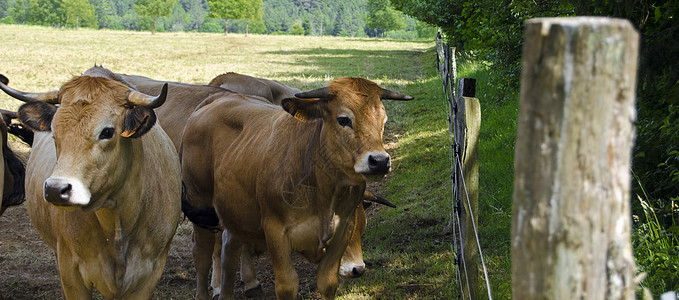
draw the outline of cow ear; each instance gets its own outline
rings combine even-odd
[[[310,120],[322,117],[321,102],[324,100],[304,100],[297,98],[287,98],[282,100],[281,105],[283,109],[302,122],[306,122]]]
[[[150,108],[142,106],[136,106],[133,108],[128,110],[125,117],[124,126],[124,130],[121,134],[122,137],[135,138],[142,136],[146,133],[155,125],[156,121],[156,115],[154,111]]]
[[[56,107],[54,105],[38,101],[25,103],[20,107],[17,113],[19,121],[26,127],[34,131],[51,131],[51,125],[53,117],[56,111]]]

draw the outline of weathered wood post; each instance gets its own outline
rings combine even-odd
[[[634,275],[636,267],[633,259],[630,238],[630,159],[634,136],[636,71],[639,35],[627,20],[583,17],[567,18],[533,19],[526,23],[521,84],[520,108],[515,160],[515,176],[512,230],[512,274],[514,299],[633,299],[635,290]]]
[[[479,251],[477,245],[477,238],[474,233],[478,221],[478,143],[481,120],[481,115],[479,99],[475,98],[475,79],[469,78],[461,78],[458,82],[458,88],[454,108],[454,136],[458,148],[454,150],[459,153],[462,172],[457,172],[461,168],[455,160],[456,174],[465,176],[458,178],[454,181],[457,185],[457,206],[459,210],[461,229],[461,247],[463,251],[463,258],[458,266],[458,271],[461,275],[461,289],[463,293],[463,299],[479,299],[478,269],[479,261]]]

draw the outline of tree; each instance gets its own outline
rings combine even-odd
[[[375,29],[384,34],[390,30],[397,30],[405,28],[405,24],[399,12],[391,7],[389,0],[369,0],[366,2],[367,12],[367,27]]]
[[[155,34],[156,28],[156,21],[158,17],[167,16],[172,13],[172,8],[177,4],[177,0],[138,0],[133,6],[135,10],[139,15],[153,18],[153,29],[152,34]]]
[[[90,27],[98,27],[98,20],[95,11],[94,6],[86,0],[63,0],[62,6],[64,9],[67,16],[67,25],[73,25],[77,30],[79,26]]]
[[[208,4],[210,12],[209,17],[223,19],[226,21],[225,30],[225,34],[228,34],[228,19],[247,19],[256,20],[257,18],[261,18],[261,14],[262,0],[208,0]]]

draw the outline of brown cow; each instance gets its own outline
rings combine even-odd
[[[105,298],[126,299],[148,299],[161,276],[171,242],[180,219],[181,180],[177,154],[169,138],[160,127],[155,125],[156,116],[153,110],[166,100],[167,87],[156,98],[140,93],[116,81],[94,74],[86,73],[64,84],[58,91],[40,94],[32,94],[16,91],[2,84],[0,88],[12,96],[24,101],[32,101],[19,108],[18,117],[23,124],[36,132],[31,155],[28,161],[26,187],[28,212],[33,224],[42,237],[56,252],[62,288],[66,299],[91,299],[92,287],[96,288]]]
[[[243,94],[250,99],[273,103],[277,99],[280,104],[280,97],[291,97],[299,90],[271,80],[232,73],[227,73],[216,77],[209,83],[213,86],[195,85],[177,82],[168,82],[170,94],[165,104],[156,110],[158,121],[168,134],[179,151],[180,138],[189,115],[204,99],[213,94],[237,92]],[[195,203],[190,200],[183,202],[182,209],[193,223],[194,241],[193,255],[197,273],[197,284],[196,299],[208,299],[208,276],[211,265],[213,270],[212,285],[213,295],[218,295],[220,291],[220,283],[219,276],[220,272],[221,232],[218,227],[219,222],[211,203]],[[356,228],[351,241],[343,257],[340,275],[347,277],[359,277],[365,272],[365,265],[362,259],[362,251],[360,243],[360,237],[366,226]],[[104,68],[96,66],[87,71],[106,74],[140,91],[151,94],[159,92],[164,82],[137,75],[130,75],[114,73]],[[254,295],[258,292],[259,283],[254,275],[254,268],[251,264],[254,253],[244,253],[242,265],[248,269],[241,270],[242,278],[248,288],[248,292]],[[385,200],[367,193],[366,200],[394,206]],[[358,224],[366,222],[363,207],[357,208]],[[259,91],[259,94],[249,95],[254,91]],[[214,87],[218,82],[222,88]],[[212,230],[219,230],[215,235]],[[232,90],[222,89],[226,87]]]
[[[16,117],[16,113],[4,110],[0,110],[2,117],[0,120],[0,135],[2,139],[2,145],[0,148],[2,159],[0,159],[0,191],[2,198],[0,208],[0,217],[8,207],[19,205],[24,202],[25,198],[24,193],[24,184],[25,168],[23,164],[9,147],[8,140],[8,124],[11,124],[11,119]],[[5,76],[0,75],[0,80]]]
[[[219,75],[210,81],[208,85],[217,86],[247,95],[253,95],[262,97],[274,104],[280,105],[282,100],[286,98],[292,98],[296,93],[300,93],[301,90],[283,84],[277,81],[230,72]]]
[[[282,103],[283,108],[231,94],[214,95],[203,102],[192,115],[185,130],[182,153],[182,177],[186,186],[186,198],[213,204],[224,226],[222,254],[222,291],[220,298],[233,298],[234,278],[242,245],[252,245],[269,250],[274,268],[277,295],[279,299],[292,299],[297,295],[298,279],[290,260],[290,251],[297,251],[313,263],[319,263],[317,285],[324,299],[333,299],[337,286],[340,260],[353,231],[356,208],[363,198],[366,179],[380,179],[390,170],[390,158],[382,146],[382,137],[386,114],[380,98],[409,100],[413,98],[384,90],[368,80],[357,78],[342,78],[332,82],[325,88],[296,95],[302,98],[320,98],[319,100],[285,99]]]

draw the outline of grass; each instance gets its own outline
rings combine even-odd
[[[0,25],[3,41],[0,45],[0,72],[10,78],[10,86],[27,91],[57,90],[61,84],[97,63],[116,72],[141,75],[161,80],[203,83],[224,72],[231,71],[277,80],[304,90],[320,87],[336,77],[349,76],[365,77],[381,85],[417,97],[411,102],[385,101],[388,115],[386,143],[394,158],[392,175],[387,179],[384,196],[397,205],[398,209],[381,209],[369,218],[363,240],[364,258],[370,264],[368,272],[359,279],[342,281],[338,294],[339,299],[455,299],[459,294],[451,235],[444,230],[451,212],[450,152],[448,145],[447,104],[443,102],[441,81],[435,71],[434,41],[413,42],[375,39],[322,37],[278,36],[194,33],[151,33],[118,31],[70,30],[14,25]],[[498,299],[511,298],[510,236],[514,143],[518,101],[500,105],[488,94],[488,68],[483,64],[460,64],[458,77],[477,77],[477,93],[482,105],[482,123],[480,158],[480,201],[479,224],[480,238],[489,272],[493,296]],[[192,262],[182,262],[171,271],[181,275],[178,280],[192,281]],[[160,299],[192,299],[193,291],[163,291],[157,291]],[[0,93],[0,108],[16,109],[21,103]],[[186,228],[179,228],[186,242],[191,241]]]

